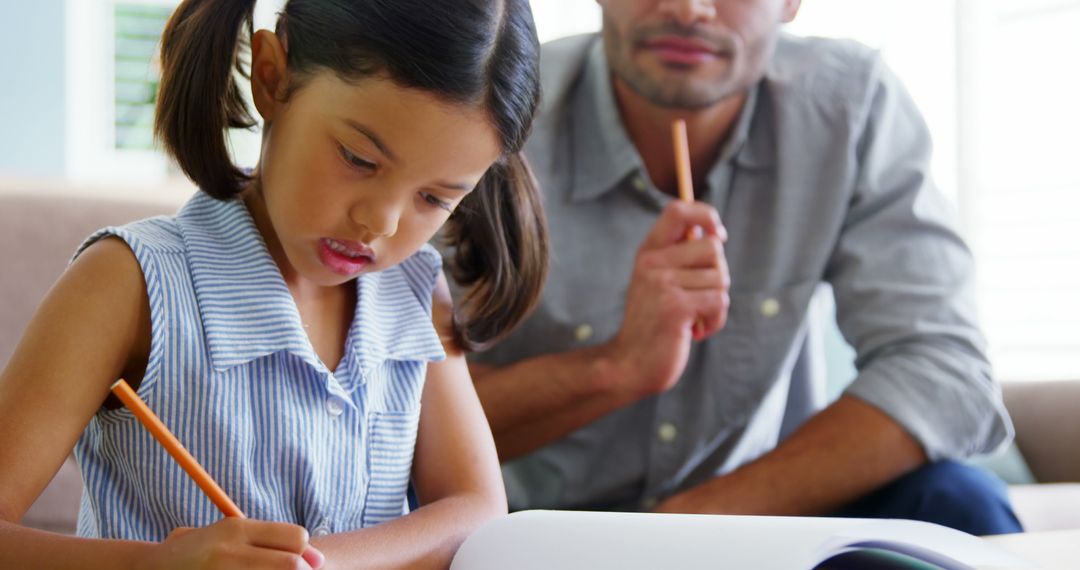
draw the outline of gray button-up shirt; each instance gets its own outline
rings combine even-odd
[[[820,284],[832,284],[842,333],[857,351],[858,376],[846,392],[879,408],[908,430],[934,460],[993,450],[1011,437],[1011,427],[984,353],[984,342],[973,320],[971,254],[954,229],[946,203],[929,178],[930,140],[924,124],[908,95],[872,51],[851,42],[783,37],[763,80],[755,88],[697,197],[717,207],[729,234],[726,250],[732,278],[730,320],[723,331],[693,346],[685,373],[672,390],[618,411],[504,468],[512,508],[568,508],[647,509],[660,498],[735,468],[773,448],[781,437],[785,413],[803,407],[815,367],[806,363],[808,308]],[[670,197],[654,188],[619,118],[601,42],[593,35],[562,40],[545,46],[542,58],[544,104],[526,151],[542,187],[551,231],[551,268],[542,303],[522,327],[477,360],[497,365],[608,341],[620,327],[635,252]]]

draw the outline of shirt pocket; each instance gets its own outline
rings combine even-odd
[[[366,499],[362,519],[364,528],[402,516],[406,511],[406,493],[410,478],[420,411],[416,409],[409,411],[371,411],[367,418],[368,437],[367,466],[368,477]]]
[[[799,349],[793,343],[799,338],[810,300],[819,284],[819,280],[809,280],[776,289],[730,291],[731,302],[727,326],[714,337],[715,346],[709,350],[710,358],[717,359],[705,370],[715,370],[719,383],[713,386],[715,404],[723,423],[729,426],[741,425],[755,412],[765,395],[775,384],[791,351]]]
[[[489,349],[469,356],[471,360],[497,366],[506,366],[531,357],[579,349],[600,344],[612,339],[618,332],[623,319],[624,309],[622,296],[610,296],[593,303],[585,308],[572,307],[549,300],[542,301],[535,311],[508,336]]]

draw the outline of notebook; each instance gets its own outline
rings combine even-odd
[[[469,537],[458,551],[450,570],[653,570],[758,569],[771,570],[845,570],[854,569],[983,570],[1028,569],[1036,566],[1001,548],[972,535],[931,523],[889,519],[855,519],[812,517],[783,517],[555,511],[522,511],[491,521]]]

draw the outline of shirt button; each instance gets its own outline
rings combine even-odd
[[[775,317],[780,311],[780,305],[779,301],[773,298],[770,298],[763,301],[760,308],[760,312],[764,317],[769,318]]]
[[[586,341],[592,337],[593,333],[593,328],[588,324],[580,324],[575,330],[575,336],[578,341],[582,342]]]
[[[311,535],[314,537],[324,537],[330,535],[330,530],[326,525],[321,525],[312,530]]]
[[[675,440],[677,436],[677,429],[675,425],[665,421],[658,426],[658,436],[661,441],[669,443]]]
[[[339,416],[344,412],[344,408],[340,402],[335,399],[331,398],[326,401],[326,410],[330,415],[335,417]]]
[[[640,192],[645,192],[648,188],[648,186],[643,178],[638,176],[633,179],[632,185],[635,189]]]

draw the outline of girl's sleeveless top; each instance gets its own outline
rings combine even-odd
[[[431,296],[442,262],[429,245],[395,267],[357,278],[357,302],[342,360],[333,371],[321,362],[308,339],[292,296],[242,201],[220,202],[200,192],[174,217],[160,217],[102,230],[89,237],[79,251],[110,235],[126,241],[143,269],[153,326],[147,373],[136,391],[248,517],[299,524],[316,536],[367,527],[404,513],[427,363],[446,357],[431,321]],[[202,527],[221,519],[221,513],[126,408],[103,410],[94,416],[74,449],[85,484],[77,528],[80,536],[161,541],[176,527]]]

